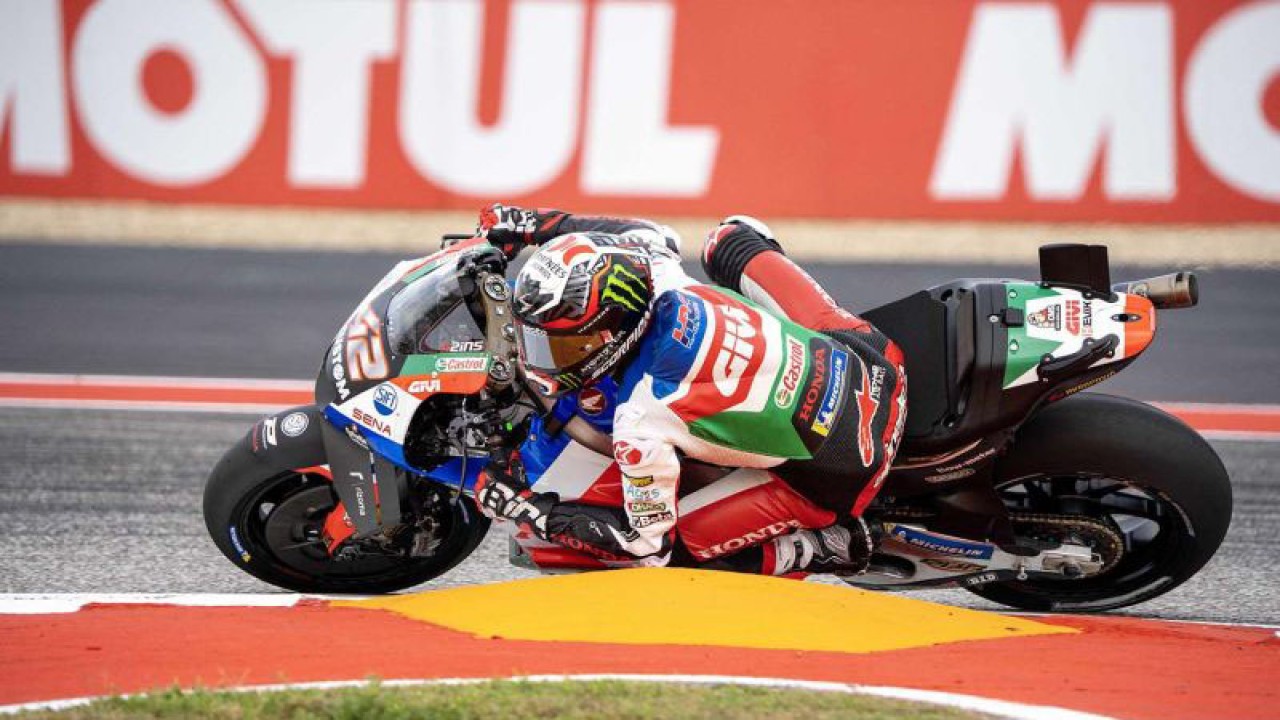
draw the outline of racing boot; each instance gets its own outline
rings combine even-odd
[[[846,521],[818,529],[803,529],[775,539],[765,549],[766,560],[764,570],[774,575],[783,575],[800,572],[833,574],[840,576],[849,576],[863,574],[868,568],[874,547],[871,531],[861,518],[852,518]]]

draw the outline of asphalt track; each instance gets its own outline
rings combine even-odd
[[[0,372],[309,378],[337,325],[397,256],[363,254],[182,250],[0,245]],[[206,539],[198,507],[203,478],[222,451],[248,427],[250,415],[0,408],[0,592],[260,592],[270,589],[231,567]],[[1149,400],[1280,403],[1280,372],[1275,363],[1280,334],[1280,274],[1269,270],[1209,270],[1203,271],[1200,309],[1162,315],[1161,334],[1145,358],[1102,389]],[[1280,624],[1277,528],[1280,524],[1280,443],[1214,441],[1234,480],[1237,507],[1232,529],[1219,555],[1199,577],[1165,598],[1135,608],[1134,613],[1169,618]],[[1032,267],[894,266],[855,267],[826,265],[813,272],[847,307],[864,308],[959,275],[1035,277]],[[528,576],[505,562],[505,541],[495,537],[433,588]],[[963,592],[933,592],[925,598],[987,607]],[[1116,278],[1157,274],[1166,268],[1116,268]]]

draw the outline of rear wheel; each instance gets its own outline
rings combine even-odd
[[[1124,541],[1119,558],[1110,558],[1106,568],[1097,574],[1071,579],[1054,576],[1032,576],[1025,580],[993,583],[970,589],[978,595],[1006,605],[1034,611],[1102,611],[1136,604],[1170,591],[1197,573],[1219,548],[1230,522],[1232,498],[1228,476],[1215,452],[1199,434],[1175,418],[1155,408],[1133,400],[1097,394],[1081,394],[1045,408],[1020,430],[1014,445],[996,468],[996,487],[1007,506],[1016,513],[1086,516],[1107,526]],[[1042,538],[1091,544],[1091,538]]]
[[[466,497],[453,497],[444,489],[423,488],[418,494],[423,510],[416,526],[405,531],[416,535],[420,552],[415,556],[407,552],[407,544],[382,545],[371,541],[344,546],[336,557],[330,557],[322,538],[323,523],[338,502],[328,479],[318,473],[273,469],[252,454],[247,440],[242,440],[224,456],[205,485],[204,512],[207,529],[222,553],[243,570],[267,582],[296,592],[372,594],[392,592],[417,585],[443,574],[465,559],[483,539],[489,524]],[[314,464],[323,464],[322,454]]]

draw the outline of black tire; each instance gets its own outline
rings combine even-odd
[[[412,559],[377,556],[341,561],[331,560],[321,546],[298,546],[299,536],[323,521],[337,501],[327,478],[315,473],[304,474],[254,454],[248,436],[232,447],[214,468],[204,488],[204,516],[208,532],[220,551],[242,570],[270,584],[301,593],[372,594],[390,593],[424,583],[449,571],[471,553],[484,537],[490,523],[467,498],[460,498],[444,519],[445,529],[443,544],[429,557]],[[316,443],[309,458],[292,447],[293,468],[325,464],[322,446]]]
[[[1211,446],[1195,431],[1176,418],[1144,403],[1114,396],[1086,393],[1047,406],[1019,430],[1012,450],[997,463],[995,482],[1007,504],[1035,512],[1078,512],[1112,519],[1118,528],[1128,527],[1125,552],[1114,566],[1094,576],[1077,579],[1033,577],[970,588],[976,594],[1002,604],[1031,611],[1093,612],[1134,605],[1170,591],[1197,573],[1214,556],[1228,529],[1232,511],[1232,493],[1227,472]]]

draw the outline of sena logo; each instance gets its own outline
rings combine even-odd
[[[376,417],[357,408],[353,411],[352,416],[355,420],[381,434],[388,435],[391,433],[391,427],[389,423],[383,421]]]
[[[779,386],[774,396],[774,402],[780,408],[789,408],[794,401],[804,370],[805,356],[805,348],[803,343],[788,335],[786,339],[787,345],[787,356],[785,369]]]
[[[724,321],[725,331],[722,337],[722,343],[712,367],[712,381],[722,396],[731,398],[737,392],[742,379],[752,359],[758,351],[757,345],[761,344],[758,331],[752,324],[750,315],[745,309],[724,305],[719,306]]]
[[[824,344],[819,344],[813,351],[814,366],[813,375],[809,384],[806,389],[799,415],[800,420],[805,423],[809,423],[813,416],[814,410],[822,397],[827,375],[827,367],[828,347]]]
[[[798,529],[802,526],[797,519],[791,519],[772,523],[764,527],[711,546],[704,549],[695,549],[693,554],[702,560],[710,560],[766,541],[784,534],[793,529]]]

